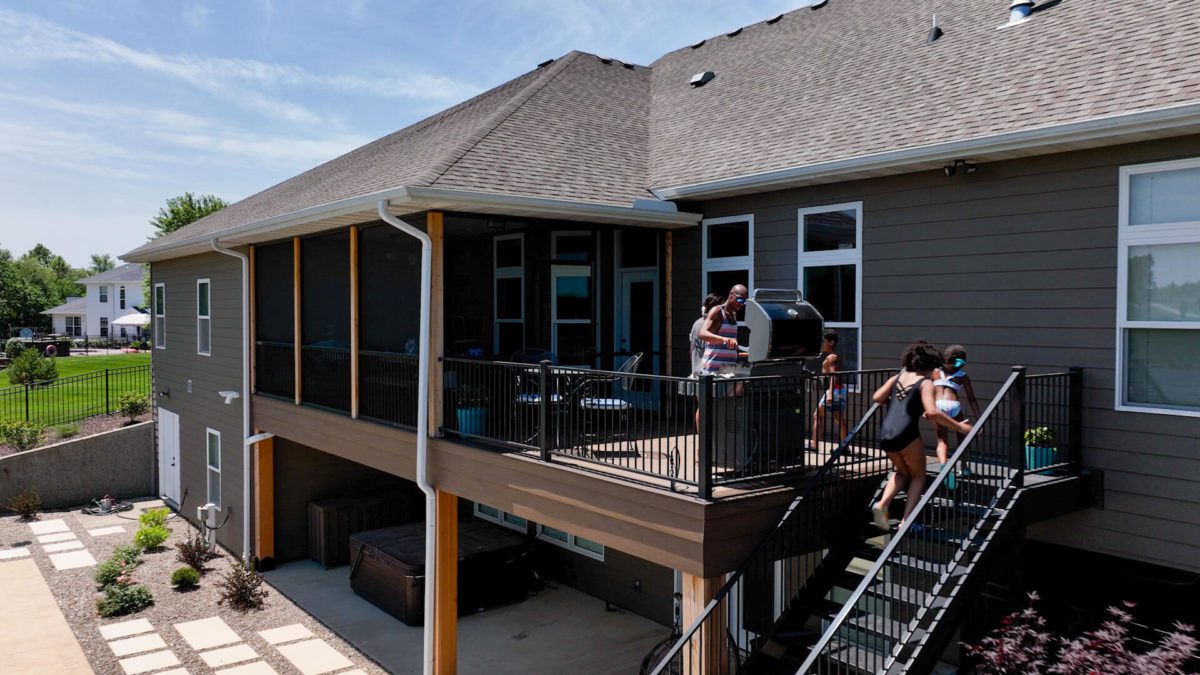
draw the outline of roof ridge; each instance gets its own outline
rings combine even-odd
[[[424,175],[419,176],[415,182],[423,186],[431,186],[481,142],[485,139],[535,95],[551,82],[582,54],[574,49],[546,68],[546,73],[526,86],[493,112],[475,131],[465,136],[447,156],[445,161],[435,163]]]

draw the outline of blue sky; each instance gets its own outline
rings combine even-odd
[[[590,0],[476,0],[439,2],[403,0],[184,2],[127,0],[43,2],[0,1],[0,246],[19,255],[40,241],[79,266],[94,252],[118,255],[142,243],[151,231],[147,223],[167,197],[185,192],[212,193],[234,202],[371,140],[391,132],[576,48],[645,65],[669,50],[807,4],[806,0]]]

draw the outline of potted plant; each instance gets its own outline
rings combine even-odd
[[[1045,426],[1027,429],[1024,434],[1025,452],[1025,462],[1027,470],[1036,470],[1057,463],[1056,435],[1053,430]]]
[[[462,385],[455,389],[454,397],[456,410],[457,424],[457,429],[460,433],[481,436],[485,433],[489,399],[487,393],[479,387],[468,385]]]

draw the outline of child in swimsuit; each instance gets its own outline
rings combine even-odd
[[[847,387],[836,374],[840,369],[841,361],[835,350],[838,342],[838,333],[832,329],[825,329],[823,334],[821,374],[829,375],[824,392],[813,414],[813,435],[809,448],[814,451],[820,448],[819,443],[824,431],[825,418],[827,414],[832,415],[839,430],[838,443],[847,437],[845,414],[847,403]]]
[[[937,409],[956,421],[962,419],[962,404],[960,400],[960,393],[965,394],[975,419],[979,418],[981,413],[970,378],[964,371],[967,355],[964,347],[956,344],[948,347],[944,350],[942,367],[934,371],[934,381]],[[943,465],[947,462],[949,446],[948,437],[950,430],[942,426],[936,426],[937,447],[936,452],[939,463]],[[955,475],[947,478],[947,485],[951,490],[956,487]]]

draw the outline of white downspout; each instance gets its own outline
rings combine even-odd
[[[243,560],[248,561],[252,558],[251,549],[251,531],[252,527],[251,516],[251,456],[250,449],[251,427],[250,418],[251,414],[249,356],[249,312],[249,280],[248,273],[249,259],[248,255],[221,246],[216,238],[212,238],[211,245],[214,251],[238,258],[242,265],[242,291],[241,295],[242,319],[242,371],[241,398],[243,402],[243,427],[242,431],[243,449],[243,499],[242,503],[243,521],[243,537],[242,554]],[[210,289],[210,306],[212,301]]]
[[[418,486],[426,496],[425,569],[424,589],[423,670],[424,675],[433,675],[433,645],[436,562],[437,506],[435,490],[428,480],[428,454],[429,358],[431,354],[430,337],[430,320],[432,265],[432,241],[428,234],[388,213],[388,200],[379,200],[378,205],[378,214],[384,222],[421,241],[418,388],[417,435],[417,458],[416,477]]]

